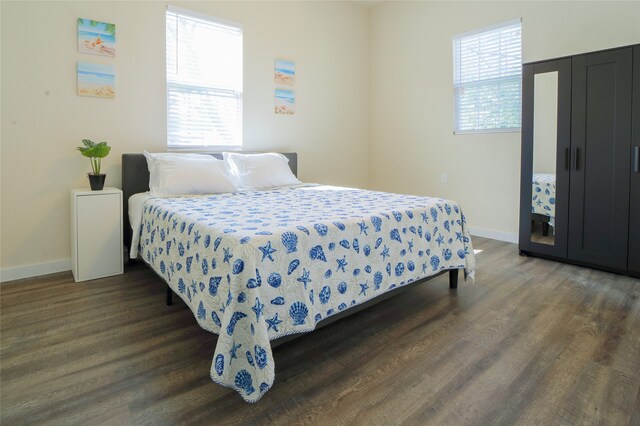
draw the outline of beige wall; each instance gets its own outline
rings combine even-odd
[[[70,229],[69,192],[71,188],[88,186],[86,173],[90,168],[89,161],[73,150],[83,138],[108,141],[113,147],[111,155],[103,161],[108,186],[120,187],[120,157],[123,152],[166,151],[165,53],[164,48],[165,2],[13,2],[1,1],[1,65],[1,242],[0,265],[3,280],[69,269],[70,247]],[[364,187],[369,184],[370,70],[369,8],[350,2],[328,3],[314,2],[292,3],[266,2],[180,2],[175,5],[244,24],[244,148],[248,150],[282,150],[298,152],[301,180]],[[115,23],[117,27],[116,58],[112,59],[77,53],[76,21],[79,17]],[[112,100],[76,96],[76,64],[77,60],[115,64],[117,98]],[[294,59],[297,68],[296,95],[297,114],[293,116],[274,115],[274,58]]]
[[[520,133],[504,133],[473,135],[453,135],[452,36],[518,17],[522,17],[523,39],[523,60],[528,62],[640,42],[640,2],[573,2],[384,2],[372,8],[371,28],[372,36],[371,112],[372,134],[371,162],[372,186],[377,189],[451,198],[461,203],[472,228],[477,233],[515,241],[518,229],[520,154]],[[448,184],[441,183],[441,173],[448,173]]]

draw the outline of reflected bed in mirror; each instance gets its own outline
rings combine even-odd
[[[554,244],[555,220],[555,213],[556,179],[555,174],[550,174],[534,173],[532,185],[532,241],[547,244]]]

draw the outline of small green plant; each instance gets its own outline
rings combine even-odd
[[[110,153],[111,147],[107,145],[107,142],[102,142],[96,143],[88,139],[83,139],[82,142],[84,146],[76,148],[82,155],[89,158],[90,160],[94,175],[100,175],[101,159],[105,157]]]

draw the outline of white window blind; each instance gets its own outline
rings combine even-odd
[[[166,13],[166,65],[167,87],[167,130],[168,148],[181,149],[233,148],[242,146],[242,111],[243,43],[241,26],[169,6]]]
[[[454,36],[453,43],[455,110],[454,133],[498,132],[503,131],[519,131],[521,124],[521,72],[522,68],[521,49],[521,25],[520,18],[487,28]]]

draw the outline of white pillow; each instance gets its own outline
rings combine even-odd
[[[224,162],[208,155],[191,156],[181,155],[157,156],[153,159],[153,173],[150,169],[150,194],[158,196],[163,196],[187,194],[207,194],[233,192],[238,190],[228,175]]]
[[[154,193],[154,189],[157,191],[160,185],[158,180],[157,163],[158,159],[167,158],[200,158],[204,159],[209,158],[215,158],[207,154],[184,153],[173,153],[169,152],[165,153],[150,153],[145,150],[143,153],[147,161],[148,168],[150,175],[149,184],[150,192]]]
[[[281,186],[301,184],[301,183],[293,174],[288,164],[288,158],[282,154],[274,153],[248,154],[229,153],[225,152],[223,156],[232,177],[236,179],[236,185],[240,186],[244,189],[261,189]]]

